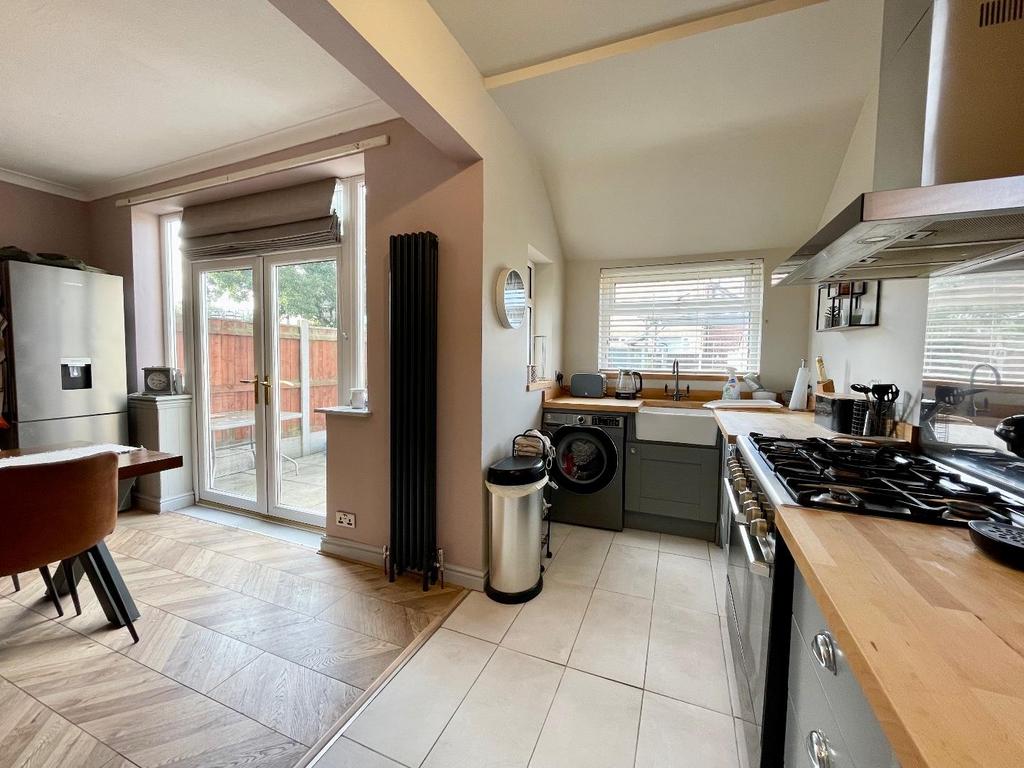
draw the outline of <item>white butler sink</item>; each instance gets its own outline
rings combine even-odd
[[[712,410],[698,409],[686,409],[670,407],[641,406],[636,415],[636,436],[638,440],[709,446],[716,445],[718,429]]]

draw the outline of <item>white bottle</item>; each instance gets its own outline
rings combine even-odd
[[[809,370],[806,366],[806,359],[801,359],[801,365],[797,373],[791,398],[789,405],[790,410],[805,410],[807,406],[807,391],[810,374]]]
[[[737,378],[737,372],[735,368],[727,367],[729,373],[729,377],[723,388],[722,400],[739,400],[741,397],[741,388]]]

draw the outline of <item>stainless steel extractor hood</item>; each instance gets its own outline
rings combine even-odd
[[[905,35],[906,47],[927,58],[927,88],[918,89],[922,95],[921,158],[920,176],[909,182],[928,185],[863,193],[771,274],[773,284],[811,284],[832,279],[885,279],[1024,268],[1024,108],[1024,67],[1019,64],[1024,47],[1024,0],[939,0],[919,3],[924,11],[913,30]],[[884,128],[891,134],[894,119],[887,112],[889,102],[880,98],[878,137],[881,142]],[[907,88],[907,66],[890,78],[912,96],[914,88]],[[887,70],[883,52],[882,91],[886,88]],[[912,36],[927,37],[923,46]]]

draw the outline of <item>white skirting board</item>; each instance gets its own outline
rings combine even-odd
[[[174,511],[195,505],[196,501],[194,493],[190,492],[167,498],[160,498],[147,495],[136,492],[133,496],[135,506],[143,511],[154,512],[167,512]]]
[[[320,550],[323,554],[368,564],[383,569],[383,560],[382,547],[342,539],[328,535],[323,535]],[[445,581],[470,589],[482,591],[486,577],[486,572],[448,563],[445,569]]]

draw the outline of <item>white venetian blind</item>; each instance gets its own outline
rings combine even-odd
[[[760,369],[763,281],[763,262],[759,260],[724,260],[686,264],[602,269],[600,281],[599,364],[602,369],[628,368],[644,371],[670,371],[674,360],[679,360],[681,370],[693,373],[722,373],[730,366],[742,371],[755,371]]]
[[[1024,272],[1003,272],[934,278],[930,281],[927,316],[924,373],[925,379],[968,382],[972,368],[980,363],[988,363],[998,368],[1003,384],[1024,385]],[[990,373],[983,373],[984,381],[990,381]]]

